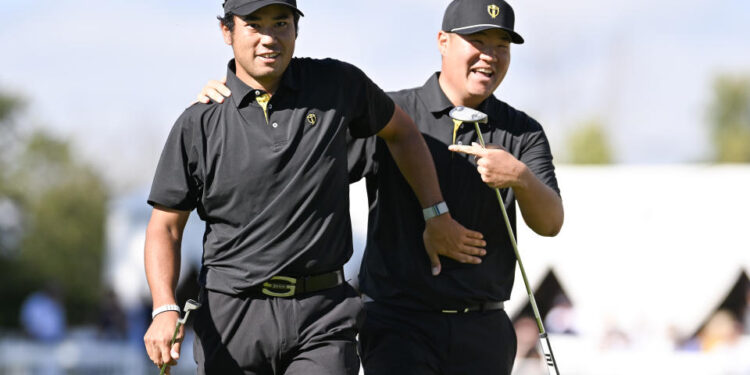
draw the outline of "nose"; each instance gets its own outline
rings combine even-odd
[[[486,62],[491,63],[498,61],[497,52],[495,49],[491,48],[488,47],[481,50],[480,59]]]
[[[261,44],[266,45],[272,44],[276,41],[276,37],[272,32],[268,31],[269,32],[262,32],[260,40]]]

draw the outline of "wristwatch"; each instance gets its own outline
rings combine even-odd
[[[426,221],[432,218],[450,212],[447,205],[444,201],[436,204],[427,208],[423,209],[423,214],[425,222]]]

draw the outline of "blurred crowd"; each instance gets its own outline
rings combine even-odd
[[[673,351],[686,352],[715,353],[730,352],[737,348],[743,335],[750,335],[750,282],[745,288],[745,301],[739,312],[728,309],[720,309],[714,312],[702,327],[691,337],[683,337],[673,334],[667,344]],[[537,324],[534,318],[530,316],[522,316],[515,319],[514,324],[517,335],[517,358],[514,374],[547,374],[546,369],[543,365],[542,356],[539,346],[539,332]],[[578,335],[578,323],[575,308],[565,296],[561,295],[555,298],[554,306],[549,310],[544,319],[544,327],[548,333],[560,335]],[[605,352],[610,351],[636,349],[640,344],[637,334],[629,333],[612,325],[599,340],[599,349]]]
[[[63,306],[60,288],[52,283],[29,295],[20,308],[19,317],[26,338],[44,345],[54,345],[66,339],[71,333],[66,323],[66,313]],[[675,336],[670,344],[673,350],[690,352],[713,353],[730,350],[737,344],[743,335],[750,335],[750,285],[745,291],[745,303],[739,314],[735,311],[721,309],[715,312],[693,337],[683,338]],[[96,340],[116,341],[142,347],[142,338],[150,318],[150,305],[145,299],[139,307],[124,309],[113,290],[108,289],[102,297],[96,316],[96,326],[86,331],[89,339]],[[538,324],[532,316],[520,316],[515,319],[514,324],[517,335],[517,361],[515,374],[527,374],[544,373],[539,346]],[[543,323],[547,332],[554,335],[566,335],[575,336],[579,334],[579,323],[574,306],[565,295],[559,295],[554,300],[553,306],[546,312]],[[613,326],[600,339],[599,346],[601,350],[606,351],[631,349],[639,345],[637,337]],[[190,290],[183,293],[188,294],[194,291]]]
[[[55,344],[65,339],[69,334],[66,319],[66,313],[63,303],[63,298],[60,288],[51,283],[44,288],[29,295],[21,305],[19,320],[27,338],[46,344]],[[115,292],[111,289],[107,289],[102,295],[100,304],[95,314],[95,325],[87,331],[92,339],[105,340],[132,340],[137,338],[139,344],[149,316],[149,306],[136,306],[129,315],[123,308]],[[136,331],[129,329],[136,327]]]

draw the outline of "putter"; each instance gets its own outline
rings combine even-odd
[[[547,366],[549,374],[559,375],[557,364],[551,349],[551,345],[543,324],[532,290],[528,281],[515,238],[499,189],[494,188],[513,248],[515,253],[529,299],[539,331],[540,342]],[[485,149],[485,145],[479,124],[488,122],[488,117],[486,114],[468,107],[459,106],[454,108],[449,112],[449,116],[453,119],[456,127],[460,126],[464,122],[473,122],[481,146]]]
[[[184,313],[183,317],[177,320],[176,327],[171,340],[169,348],[170,348],[170,351],[176,340],[180,327],[186,323],[189,317],[190,312],[199,309],[202,304],[192,299],[187,300],[183,309]],[[166,363],[161,366],[160,375],[164,375],[167,367],[168,367]]]

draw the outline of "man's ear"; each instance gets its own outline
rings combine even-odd
[[[232,45],[232,30],[230,30],[227,26],[222,23],[220,26],[225,44],[230,45]]]
[[[438,33],[437,38],[438,46],[441,56],[445,56],[447,49],[449,41],[449,33],[446,32],[442,30],[441,29]]]

